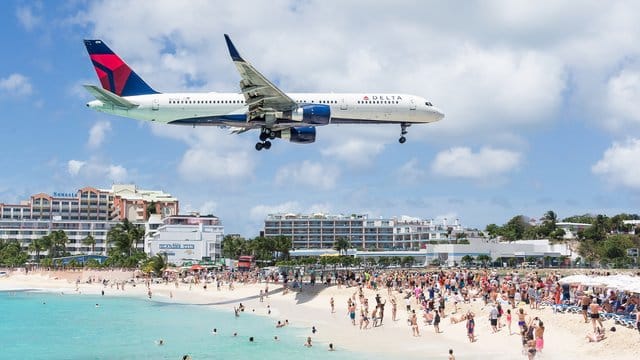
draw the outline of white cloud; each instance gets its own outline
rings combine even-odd
[[[376,156],[384,150],[385,142],[396,139],[382,129],[378,128],[365,129],[361,127],[345,126],[341,126],[340,128],[332,129],[332,131],[324,131],[322,135],[328,138],[330,144],[320,150],[321,154],[327,158],[340,160],[351,166],[360,168],[370,166],[373,162]]]
[[[21,74],[17,73],[13,73],[7,77],[0,79],[0,91],[9,95],[24,96],[30,95],[32,92],[32,86],[29,78]]]
[[[178,165],[178,170],[182,178],[189,182],[205,182],[209,180],[223,180],[230,183],[242,178],[246,182],[253,177],[257,154],[252,145],[238,135],[230,134],[226,131],[218,128],[201,128],[181,127],[170,125],[155,125],[150,126],[152,133],[158,136],[173,139],[186,143],[188,147]]]
[[[81,169],[86,163],[87,162],[76,160],[69,160],[67,164],[67,168],[70,175],[74,176],[78,175]]]
[[[265,219],[268,214],[285,213],[296,213],[300,211],[300,206],[298,202],[294,201],[289,201],[280,204],[272,205],[264,205],[262,204],[253,206],[249,213],[250,218],[256,221],[260,221]]]
[[[97,182],[102,183],[105,178],[112,182],[117,183],[128,181],[128,173],[127,169],[120,165],[106,163],[97,158],[92,158],[85,161],[72,159],[67,162],[66,167],[68,173],[73,177],[78,177],[85,181]]]
[[[406,184],[413,184],[418,183],[425,178],[426,174],[425,169],[421,166],[416,158],[412,158],[407,162],[400,167],[397,171],[399,182]]]
[[[89,136],[87,144],[91,148],[97,148],[101,146],[106,136],[111,130],[111,123],[107,121],[101,121],[95,123],[91,128],[89,132]]]
[[[300,165],[294,164],[289,164],[280,168],[276,174],[275,179],[275,183],[279,185],[303,185],[308,186],[316,190],[320,189],[325,190],[329,190],[335,187],[336,181],[340,174],[339,169],[333,166],[320,164],[305,160]]]
[[[40,24],[41,20],[40,16],[36,15],[30,7],[20,7],[16,9],[16,16],[21,25],[28,31],[33,30],[36,26]]]
[[[631,124],[640,125],[640,108],[638,105],[640,102],[640,71],[636,71],[631,69],[624,69],[616,75],[609,79],[607,86],[607,104],[611,118],[606,121],[605,125],[612,129],[616,130],[625,129],[625,124]]]
[[[640,189],[640,166],[638,166],[638,159],[640,159],[640,139],[634,138],[622,143],[614,142],[611,147],[605,151],[602,158],[597,163],[593,165],[591,169],[594,174],[599,175],[612,185],[625,187],[637,190]]]
[[[191,148],[185,152],[179,165],[179,170],[184,179],[194,182],[198,182],[212,179],[215,180],[234,179],[252,176],[253,163],[249,156],[248,151],[235,153],[231,156],[226,154],[220,154],[215,149],[197,148]]]
[[[519,165],[521,158],[521,154],[513,151],[488,147],[481,148],[479,152],[473,153],[471,149],[467,147],[455,147],[437,154],[431,166],[431,170],[438,175],[449,177],[476,179],[484,179],[489,177],[503,174],[512,170]]]

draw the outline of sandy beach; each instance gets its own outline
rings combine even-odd
[[[299,327],[317,343],[333,343],[337,349],[370,352],[408,359],[423,359],[427,353],[430,358],[447,358],[449,349],[453,349],[456,359],[523,359],[521,338],[517,333],[517,319],[515,315],[512,326],[513,336],[505,327],[496,333],[492,333],[489,321],[489,309],[479,299],[467,304],[459,304],[458,314],[470,310],[475,313],[477,342],[469,343],[464,322],[450,324],[450,317],[453,311],[453,305],[448,303],[440,327],[442,333],[436,334],[433,326],[425,324],[419,319],[420,337],[414,337],[408,324],[404,298],[396,292],[392,293],[398,304],[398,321],[392,321],[390,299],[386,289],[375,290],[365,289],[364,293],[371,303],[378,292],[387,303],[383,325],[364,330],[352,325],[347,312],[347,300],[357,291],[357,287],[344,287],[304,284],[302,292],[290,291],[284,295],[280,284],[268,283],[270,296],[260,303],[259,294],[265,287],[265,283],[242,284],[234,282],[234,289],[230,290],[226,285],[217,290],[215,284],[209,284],[206,290],[200,285],[164,283],[151,285],[152,300],[165,302],[199,304],[230,311],[242,301],[247,312],[271,318],[274,322],[288,320],[291,326]],[[616,327],[616,332],[607,331],[605,340],[597,343],[588,343],[584,336],[591,330],[591,324],[585,324],[579,314],[554,314],[551,309],[530,310],[527,305],[524,310],[531,316],[536,316],[543,320],[546,326],[544,351],[535,358],[549,359],[634,359],[640,335],[638,331],[614,324],[612,320],[605,321],[605,328]],[[0,279],[0,291],[28,289],[63,293],[70,296],[89,294],[100,295],[103,290],[106,296],[124,296],[146,298],[149,293],[143,281],[134,286],[128,283],[124,291],[110,285],[104,286],[100,282],[86,283],[89,278],[125,281],[132,278],[132,272],[114,271],[42,271],[27,274],[23,272],[13,272]],[[335,303],[335,312],[331,313],[330,300],[333,296]],[[317,327],[317,334],[311,334],[311,326]]]

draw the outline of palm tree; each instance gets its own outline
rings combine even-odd
[[[54,253],[56,256],[60,255],[64,256],[66,252],[66,244],[68,243],[69,239],[66,233],[62,230],[53,231],[50,235],[52,240],[52,246],[54,249]]]
[[[95,249],[96,241],[94,237],[90,234],[89,234],[82,240],[82,244],[86,246],[90,246],[91,248],[91,252],[93,255]]]
[[[350,243],[347,239],[343,237],[338,237],[340,238],[337,238],[334,244],[334,249],[336,250],[342,255],[344,251],[345,255],[350,247]]]
[[[49,251],[48,252],[48,256],[50,259],[53,255],[52,243],[52,239],[51,234],[43,236],[38,241],[43,250]]]
[[[275,250],[279,253],[280,257],[280,258],[285,260],[289,259],[289,254],[292,246],[292,242],[290,237],[283,236],[279,236],[274,239],[275,245]]]
[[[130,257],[134,251],[137,252],[138,243],[144,236],[144,230],[139,226],[130,222],[126,217],[122,222],[111,228],[107,234],[107,243],[113,246],[115,252],[120,255],[125,255]]]
[[[45,246],[45,242],[40,239],[35,239],[29,244],[28,249],[31,252],[35,252],[35,258],[36,262],[39,262],[40,258],[40,253],[41,251],[46,249]]]

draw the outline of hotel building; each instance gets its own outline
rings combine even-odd
[[[292,214],[269,214],[265,220],[264,225],[264,236],[269,237],[284,236],[292,238],[293,249],[311,249],[332,248],[337,239],[343,238],[348,240],[352,247],[364,249],[418,249],[423,248],[430,242],[446,241],[456,238],[456,235],[465,231],[457,219],[450,226],[445,219],[437,224],[434,220],[424,220],[406,217],[382,219],[371,219],[366,215],[358,215],[354,214],[349,216],[317,214],[308,215]]]
[[[224,229],[218,217],[210,215],[204,216],[197,214],[190,215],[174,215],[163,218],[157,215],[152,215],[146,225],[145,246],[145,252],[151,256],[158,254],[166,254],[169,263],[180,265],[188,261],[198,261],[202,260],[215,261],[221,257],[221,245],[224,235]]]
[[[54,192],[50,194],[40,193],[32,195],[29,199],[18,204],[10,204],[0,203],[0,240],[18,240],[25,250],[33,240],[49,234],[53,231],[64,230],[69,239],[67,249],[72,255],[91,252],[90,248],[81,244],[81,241],[89,235],[93,236],[96,241],[94,253],[106,253],[106,235],[111,228],[126,218],[131,222],[140,224],[147,220],[150,212],[155,212],[164,216],[178,214],[179,204],[177,199],[162,191],[138,189],[135,185],[113,185],[111,189],[99,189],[91,187],[85,187],[73,193]]]

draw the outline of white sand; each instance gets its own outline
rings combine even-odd
[[[208,284],[208,289],[182,284],[176,289],[174,284],[152,284],[153,300],[178,303],[211,304],[217,308],[230,310],[241,301],[245,306],[247,311],[272,318],[275,326],[276,321],[288,319],[291,325],[305,329],[315,342],[333,343],[337,349],[343,349],[389,354],[390,358],[419,359],[439,357],[445,360],[451,347],[457,359],[523,359],[520,335],[510,335],[506,328],[492,335],[488,319],[488,308],[482,309],[480,300],[461,306],[459,311],[470,309],[476,313],[476,342],[472,343],[468,341],[464,322],[451,324],[448,316],[454,309],[447,303],[447,317],[442,319],[440,329],[444,332],[436,335],[433,326],[424,326],[420,317],[420,337],[413,337],[407,322],[404,299],[394,292],[398,303],[398,322],[391,321],[391,303],[387,300],[383,326],[362,330],[352,325],[347,315],[347,300],[357,289],[305,285],[303,293],[293,292],[283,296],[279,284],[269,283],[269,292],[276,292],[260,303],[258,297],[260,289],[264,289],[265,284],[235,284],[235,291],[223,286],[221,291],[216,290],[215,284]],[[533,310],[525,309],[530,315],[540,317],[545,323],[545,346],[542,354],[536,357],[542,359],[635,359],[640,334],[635,330],[616,325],[617,332],[607,332],[607,338],[600,343],[588,343],[584,337],[592,328],[591,324],[584,324],[580,314],[553,314],[550,309]],[[14,273],[7,277],[0,278],[0,290],[36,289],[76,295],[76,279],[80,278],[79,294],[99,294],[103,288],[107,296],[147,297],[147,290],[144,284],[126,286],[124,291],[97,283],[86,285],[85,280],[90,277],[125,280],[131,278],[131,273],[115,271],[72,272]],[[365,289],[365,295],[369,300],[371,310],[375,301],[375,291]],[[332,314],[330,308],[330,297],[335,299],[336,312]],[[513,315],[512,331],[517,332],[517,316]],[[387,299],[387,290],[378,291],[383,299]],[[604,322],[607,329],[615,324],[610,320]],[[311,326],[315,326],[319,331],[312,336]],[[272,310],[271,316],[266,313],[268,303]]]

